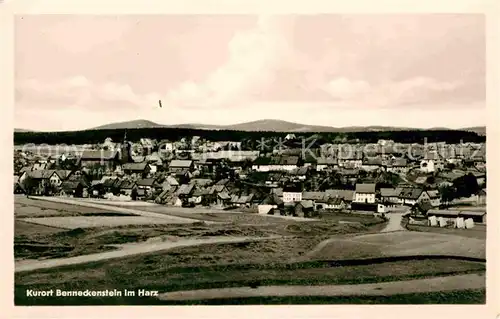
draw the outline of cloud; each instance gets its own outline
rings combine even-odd
[[[325,85],[325,89],[334,99],[338,99],[342,100],[346,99],[348,100],[352,99],[356,99],[358,96],[367,94],[372,90],[371,85],[364,81],[352,81],[348,79],[343,77],[339,77],[332,80]]]
[[[70,53],[77,54],[85,53],[89,51],[94,47],[119,40],[123,34],[129,30],[134,25],[135,21],[117,16],[113,18],[94,16],[73,16],[70,18],[64,18],[59,22],[43,29],[42,35],[47,36],[49,41],[60,48]]]
[[[460,82],[453,82],[439,81],[435,79],[427,77],[416,77],[396,82],[387,82],[377,85],[372,85],[366,81],[352,80],[342,77],[336,77],[323,86],[325,91],[329,93],[332,99],[348,103],[352,106],[367,107],[395,107],[427,103],[434,103],[446,100],[448,102],[454,101],[459,94],[457,94],[464,84]]]
[[[92,111],[107,109],[113,110],[120,109],[138,109],[142,108],[146,105],[156,105],[157,99],[155,102],[156,95],[150,93],[145,95],[138,94],[128,85],[111,82],[103,83],[94,83],[83,76],[75,76],[63,80],[50,82],[31,79],[16,84],[16,107],[20,107],[28,109],[57,109],[62,107],[69,108],[80,108]]]
[[[242,31],[237,31],[229,42],[227,48],[229,57],[225,63],[208,75],[204,81],[196,82],[189,81],[181,84],[177,87],[168,91],[166,95],[167,100],[176,106],[215,107],[225,106],[250,99],[272,83],[275,77],[275,73],[279,65],[285,62],[285,58],[290,51],[286,36],[287,22],[283,23],[278,17],[261,16],[253,29]]]

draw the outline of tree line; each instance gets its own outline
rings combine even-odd
[[[121,141],[126,131],[128,140],[137,141],[141,138],[176,141],[183,138],[197,136],[210,141],[239,141],[246,142],[247,148],[254,147],[256,142],[262,139],[285,138],[288,133],[284,132],[264,131],[254,132],[230,130],[209,130],[178,128],[139,128],[135,129],[116,129],[50,132],[14,132],[14,145],[30,144],[47,144],[51,145],[58,144],[93,144],[102,143],[108,136],[114,141]],[[325,143],[329,142],[348,143],[358,142],[363,143],[376,143],[379,139],[393,140],[399,143],[418,143],[422,144],[425,138],[428,142],[445,142],[450,143],[471,142],[478,143],[485,142],[486,138],[474,132],[454,130],[403,130],[401,131],[359,132],[313,132],[299,133],[302,137],[316,140]]]

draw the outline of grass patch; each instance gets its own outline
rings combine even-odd
[[[127,259],[64,267],[25,273],[15,274],[15,299],[17,305],[34,304],[49,302],[46,298],[36,300],[26,297],[26,289],[44,290],[53,289],[71,290],[130,289],[150,289],[162,292],[197,289],[206,289],[245,286],[276,285],[358,284],[422,278],[484,271],[485,267],[483,263],[449,259],[435,260],[419,260],[399,261],[353,266],[332,266],[326,262],[252,264],[245,264],[181,267],[175,267],[159,255],[148,255]],[[76,298],[74,304],[132,304],[146,302],[142,300],[107,298],[101,300]],[[69,298],[51,299],[52,304],[68,304]]]
[[[268,297],[237,298],[231,299],[201,300],[203,301],[164,301],[159,304],[168,305],[288,305],[311,304],[408,304],[486,304],[486,289],[472,290],[408,294],[393,295],[389,296],[359,296],[337,297],[307,296]]]

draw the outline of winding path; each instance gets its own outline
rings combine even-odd
[[[484,274],[468,274],[466,275],[461,275],[412,280],[352,285],[329,285],[307,286],[263,286],[255,288],[245,287],[181,291],[162,293],[157,297],[162,300],[178,301],[185,300],[201,300],[235,298],[266,297],[311,296],[326,296],[330,297],[349,296],[381,296],[416,293],[452,291],[468,289],[485,289],[486,281]]]
[[[234,243],[253,242],[278,238],[279,236],[273,237],[263,237],[259,238],[247,237],[216,237],[204,239],[188,239],[176,241],[164,242],[159,242],[155,243],[151,241],[135,244],[128,244],[120,245],[122,249],[113,251],[84,255],[66,258],[59,258],[43,260],[23,260],[15,263],[15,273],[64,266],[87,263],[130,256],[135,255],[167,250],[180,247],[196,246],[206,244],[217,244]]]

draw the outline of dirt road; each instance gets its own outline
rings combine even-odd
[[[159,218],[167,218],[170,220],[174,220],[178,223],[187,223],[185,224],[201,222],[200,220],[176,216],[157,213],[136,209],[127,208],[123,207],[119,207],[111,205],[101,204],[90,202],[70,199],[68,198],[48,197],[29,197],[34,199],[67,204],[95,208],[103,210],[113,211],[134,214],[146,217]],[[205,221],[205,223],[211,224],[216,222]]]
[[[402,216],[403,218],[404,213],[398,212],[393,212],[385,215],[389,218],[389,219],[388,223],[385,228],[381,230],[382,233],[389,232],[402,231],[406,231],[406,229],[401,225],[402,221]]]
[[[135,255],[171,249],[179,247],[195,246],[205,244],[233,243],[250,242],[272,239],[278,238],[278,236],[270,237],[255,238],[249,237],[216,237],[204,239],[185,239],[177,241],[163,242],[157,242],[149,241],[144,243],[120,245],[122,249],[114,251],[78,256],[74,257],[43,260],[24,260],[15,263],[15,272],[19,272],[58,267],[63,266],[86,263],[105,260],[125,257]]]
[[[246,287],[213,289],[171,292],[160,294],[158,299],[165,300],[199,300],[233,298],[242,298],[270,296],[276,297],[297,296],[378,296],[445,291],[451,291],[469,289],[480,289],[485,288],[486,282],[484,274],[469,274],[465,275],[461,275],[414,280],[352,285],[331,285],[309,286],[265,286],[254,288]]]

